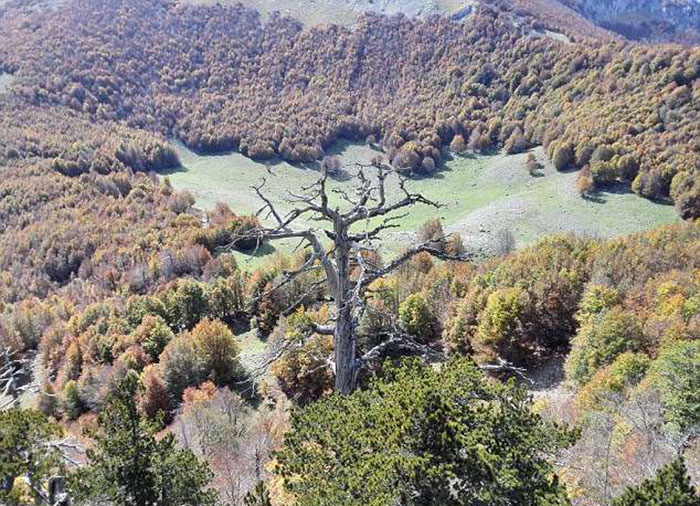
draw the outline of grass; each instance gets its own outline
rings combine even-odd
[[[467,0],[321,0],[240,0],[246,6],[258,10],[266,18],[272,11],[279,11],[283,14],[297,19],[307,26],[318,26],[332,23],[347,26],[353,25],[364,11],[382,12],[389,15],[402,12],[408,15],[416,15],[428,12],[436,12],[451,14],[472,2]],[[235,3],[239,0],[185,0],[186,3],[198,5],[208,5],[216,3]]]
[[[603,238],[637,232],[679,220],[672,206],[651,202],[622,189],[600,193],[591,199],[582,199],[575,190],[576,173],[558,173],[545,159],[542,150],[538,148],[534,152],[544,167],[539,177],[530,176],[525,167],[526,154],[461,157],[451,160],[435,177],[411,180],[407,187],[445,205],[438,210],[423,205],[415,206],[400,222],[401,228],[387,233],[383,248],[385,253],[395,253],[413,241],[412,233],[429,218],[440,217],[447,232],[460,232],[468,246],[487,251],[493,244],[495,233],[504,228],[512,231],[519,246],[532,243],[549,234],[571,232]],[[284,162],[265,164],[252,161],[237,153],[212,156],[201,156],[177,145],[183,167],[167,174],[175,188],[192,192],[199,208],[210,209],[219,201],[229,204],[232,210],[240,214],[254,213],[261,205],[251,187],[265,177],[267,193],[284,213],[293,207],[283,200],[287,191],[297,191],[317,180],[318,172],[314,169],[294,166]],[[339,156],[346,167],[352,167],[356,162],[368,163],[377,153],[368,147],[343,143],[330,152]],[[395,177],[389,184],[388,199],[396,199],[401,197]],[[330,187],[347,190],[352,186],[350,182],[334,181]],[[251,268],[266,260],[266,256],[245,259]],[[278,250],[289,251],[295,244],[277,244]],[[332,203],[337,203],[337,197],[332,195]]]
[[[10,74],[6,74],[0,73],[0,93],[4,92],[8,89],[12,82],[14,78],[14,76]]]

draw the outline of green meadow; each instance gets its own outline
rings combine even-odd
[[[385,253],[395,252],[410,243],[414,231],[429,218],[440,217],[446,231],[460,233],[469,247],[488,252],[498,230],[507,229],[513,233],[518,246],[529,244],[548,234],[573,232],[602,238],[637,232],[680,220],[672,206],[643,199],[625,189],[599,193],[588,199],[579,196],[575,187],[576,173],[558,173],[546,160],[540,148],[533,150],[543,168],[537,176],[531,176],[525,166],[527,154],[455,157],[434,177],[410,179],[406,187],[442,204],[440,210],[418,204],[399,223],[402,227],[396,231],[388,231],[383,246]],[[292,165],[285,162],[262,163],[251,160],[237,153],[201,156],[177,144],[183,166],[167,174],[174,188],[192,192],[200,209],[210,209],[218,202],[226,202],[237,214],[255,213],[262,206],[252,187],[265,179],[265,192],[278,206],[281,212],[288,212],[294,206],[286,200],[291,192],[297,192],[319,179],[317,168]],[[378,153],[367,146],[342,143],[328,154],[339,155],[348,177],[357,171],[356,163],[368,164]],[[346,176],[329,183],[332,205],[343,205],[334,189],[350,190],[354,182]],[[388,183],[388,197],[396,200],[402,196],[396,176],[392,176]],[[291,249],[292,244],[280,244],[276,247],[282,251]],[[258,258],[249,261],[257,263],[262,259]]]

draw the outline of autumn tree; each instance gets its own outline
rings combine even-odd
[[[160,439],[156,437],[160,427],[141,413],[138,406],[138,397],[142,389],[137,375],[132,372],[127,375],[98,419],[99,431],[95,436],[95,445],[87,450],[88,464],[71,476],[71,491],[79,504],[93,504],[100,501],[131,506],[147,506],[157,504],[161,506],[207,506],[216,504],[216,493],[207,489],[212,474],[206,465],[198,460],[191,451],[178,449],[173,435],[169,433]]]
[[[624,493],[612,502],[612,506],[700,506],[700,499],[690,481],[685,464],[681,457],[670,464],[660,469],[655,476],[636,487],[631,487]]]
[[[399,213],[421,204],[437,209],[440,204],[407,189],[407,180],[384,165],[378,163],[367,166],[358,165],[354,192],[337,192],[341,205],[331,204],[327,187],[328,173],[324,173],[316,183],[303,189],[301,193],[288,192],[286,199],[294,208],[285,215],[280,213],[275,203],[264,193],[265,180],[254,188],[264,205],[257,215],[264,213],[275,222],[271,228],[262,227],[255,231],[258,242],[285,239],[298,239],[309,248],[307,259],[300,268],[285,272],[275,290],[306,272],[320,270],[324,271],[327,290],[335,305],[334,320],[321,325],[310,322],[308,334],[333,335],[334,351],[327,361],[335,373],[335,389],[347,395],[354,390],[359,372],[367,362],[378,357],[387,349],[393,347],[422,351],[421,346],[405,335],[394,335],[359,357],[357,351],[357,330],[365,310],[367,288],[375,281],[389,274],[420,253],[425,252],[444,259],[461,260],[468,258],[466,254],[454,255],[446,253],[442,243],[443,239],[430,238],[408,249],[392,260],[382,265],[368,261],[367,255],[373,253],[384,232],[399,226],[398,221],[403,215]],[[392,202],[387,194],[387,178],[396,176],[401,197]],[[328,250],[322,242],[329,239],[332,246]]]

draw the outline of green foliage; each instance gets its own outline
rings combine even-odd
[[[140,325],[135,331],[137,342],[140,342],[144,350],[148,353],[152,360],[157,360],[160,355],[167,344],[174,338],[174,334],[164,319],[159,316],[145,315]]]
[[[661,393],[662,401],[667,410],[666,414],[667,420],[681,428],[691,427],[700,423],[700,340],[673,343],[663,348],[660,352],[658,357],[653,363],[649,372],[648,381],[650,386],[658,389]]]
[[[670,464],[660,469],[653,478],[644,481],[641,485],[630,488],[620,496],[612,501],[611,506],[700,506],[700,497],[690,482],[690,478],[687,474],[687,470],[683,459],[679,458]]]
[[[570,434],[545,424],[532,412],[530,400],[525,392],[514,387],[488,381],[470,360],[459,358],[435,369],[412,360],[386,370],[383,377],[373,380],[367,389],[345,396],[334,394],[292,414],[291,426],[282,449],[278,452],[275,473],[284,478],[285,488],[303,505],[351,505],[438,504],[442,506],[470,504],[519,504],[542,505],[568,504],[565,492],[543,455],[570,441]]]
[[[191,386],[199,385],[206,377],[207,372],[203,361],[204,357],[198,351],[189,335],[185,334],[176,337],[167,345],[160,357],[159,367],[171,398],[176,401],[180,399],[185,389]]]
[[[588,382],[598,369],[613,362],[617,356],[626,351],[637,351],[643,347],[643,334],[636,317],[626,312],[621,307],[617,306],[609,310],[605,310],[596,317],[582,326],[578,333],[573,339],[570,353],[566,361],[565,368],[568,379],[580,385]]]
[[[626,389],[636,386],[642,379],[646,373],[651,363],[651,359],[643,353],[626,352],[618,356],[612,364],[598,371],[586,385],[579,392],[576,399],[578,406],[588,410],[605,409],[605,403],[615,396],[622,396]]]
[[[200,362],[204,373],[218,386],[230,385],[241,373],[238,358],[240,350],[233,334],[229,328],[222,321],[204,319],[191,331],[191,339]]]
[[[40,412],[33,410],[27,410],[14,407],[0,412],[0,503],[5,504],[11,504],[15,497],[13,489],[16,478],[28,478],[33,486],[45,491],[46,480],[54,473],[62,468],[62,459],[59,449],[48,444],[59,438],[63,432],[61,426],[49,420]]]
[[[98,419],[99,431],[94,436],[94,445],[87,450],[88,464],[70,476],[70,488],[79,504],[91,504],[97,501],[107,501],[126,506],[204,506],[217,504],[216,493],[207,489],[211,474],[206,465],[198,460],[191,451],[178,449],[173,435],[168,433],[160,439],[156,437],[159,427],[140,413],[136,399],[140,391],[138,376],[131,372],[123,381]]]
[[[524,313],[528,305],[528,294],[521,287],[499,289],[489,295],[484,310],[481,315],[476,337],[480,343],[492,346],[496,349],[506,351],[518,343],[524,332]]]
[[[166,300],[164,301],[169,318],[168,319],[172,328],[177,331],[187,330],[192,328],[207,314],[208,306],[208,302],[204,286],[192,279],[186,279],[178,281],[175,291],[168,292]]]
[[[615,306],[621,304],[620,295],[617,289],[606,285],[588,284],[580,302],[579,320],[585,322],[590,318],[600,314],[603,310],[610,309]]]
[[[418,294],[414,294],[407,297],[399,307],[399,320],[404,330],[409,334],[427,342],[434,339],[438,333],[438,324],[437,319],[431,307],[422,295]]]
[[[246,496],[244,500],[244,506],[273,506],[265,483],[261,481],[256,485],[254,489],[249,492]]]
[[[61,402],[61,407],[62,411],[69,420],[76,420],[80,415],[86,411],[86,407],[84,402],[80,395],[80,391],[76,382],[71,380],[64,387]]]
[[[445,337],[455,349],[476,351],[480,360],[490,360],[499,355],[515,360],[527,360],[534,349],[551,350],[567,342],[577,329],[576,308],[589,276],[588,262],[594,243],[568,236],[554,236],[543,240],[535,246],[529,247],[503,258],[480,265],[476,275],[466,286],[466,292],[457,303],[454,317],[447,323]]]

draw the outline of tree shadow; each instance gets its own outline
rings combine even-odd
[[[582,198],[588,202],[600,204],[605,204],[607,201],[601,193],[602,192],[593,192],[589,193],[583,193]]]
[[[240,254],[250,258],[261,258],[273,254],[278,250],[269,242],[265,242],[260,245],[254,248],[247,250],[237,250]]]
[[[180,163],[178,166],[169,167],[167,168],[156,171],[158,175],[167,177],[167,176],[181,173],[185,173],[189,172],[189,169]]]

